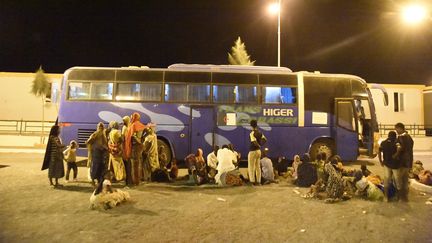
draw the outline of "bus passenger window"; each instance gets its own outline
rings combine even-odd
[[[91,90],[91,99],[100,100],[112,100],[113,96],[113,83],[92,83]]]
[[[165,101],[171,102],[176,101],[187,101],[187,96],[188,98],[187,91],[187,85],[185,84],[165,84]]]
[[[236,86],[235,90],[236,98],[236,103],[256,103],[257,101],[257,89],[256,87],[244,86]]]
[[[214,102],[219,103],[234,103],[235,99],[235,86],[221,85],[214,85],[213,88],[213,98]]]
[[[291,87],[263,87],[262,91],[263,93],[263,101],[261,102],[268,104],[295,104],[296,102],[296,89]]]
[[[189,85],[188,88],[188,101],[191,102],[209,102],[210,94],[210,85],[206,85],[202,84],[203,85]]]
[[[161,84],[149,83],[143,83],[139,84],[135,83],[119,83],[117,86],[117,91],[116,100],[123,100],[128,101],[132,100],[141,101],[160,101],[161,93]]]
[[[86,100],[90,98],[90,85],[92,85],[88,82],[70,82],[69,85],[69,96],[68,98],[72,100]]]

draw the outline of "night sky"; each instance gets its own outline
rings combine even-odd
[[[277,16],[268,15],[267,6],[272,1],[262,0],[186,0],[168,1],[164,0],[116,1],[74,1],[60,0],[50,1],[0,0],[0,71],[21,72],[33,72],[41,65],[47,73],[62,73],[68,68],[74,66],[137,66],[166,67],[174,63],[228,64],[227,55],[239,35],[244,40],[248,52],[257,65],[277,66]],[[387,0],[282,0],[281,47],[281,65],[296,71],[315,71],[352,74],[360,76],[369,82],[432,84],[432,20],[415,27],[406,26],[399,20],[398,9],[405,1]],[[430,8],[432,1],[428,0]]]

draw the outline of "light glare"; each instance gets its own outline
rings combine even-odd
[[[418,5],[409,5],[411,6],[407,6],[403,11],[403,18],[406,23],[412,24],[416,24],[426,20],[427,16],[427,12],[425,7]]]
[[[268,8],[269,13],[272,14],[278,14],[280,10],[279,4],[275,2],[275,3],[270,4]]]

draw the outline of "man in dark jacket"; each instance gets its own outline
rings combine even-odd
[[[414,143],[411,137],[405,129],[404,124],[400,123],[395,124],[395,129],[398,135],[397,142],[397,150],[396,154],[393,158],[397,158],[400,160],[401,166],[399,170],[400,171],[401,179],[400,200],[407,202],[408,200],[408,194],[409,190],[408,185],[408,173],[411,168],[412,170],[413,160],[413,147]]]
[[[378,157],[381,164],[385,169],[384,186],[384,190],[385,198],[388,202],[389,198],[389,189],[394,177],[395,187],[400,191],[402,182],[399,170],[401,166],[400,161],[396,158],[397,148],[397,137],[396,132],[390,131],[386,140],[382,141],[380,145]]]

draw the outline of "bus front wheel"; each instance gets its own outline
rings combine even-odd
[[[335,155],[335,151],[333,142],[329,140],[330,141],[318,141],[313,144],[310,149],[309,153],[312,161],[315,160],[318,154],[324,153],[328,156],[327,157],[328,160],[331,156]]]
[[[162,158],[166,164],[164,166],[168,165],[171,162],[172,158],[172,153],[171,148],[168,143],[164,140],[160,139],[157,140],[158,145],[158,149],[159,157],[162,161]],[[160,161],[161,163],[163,162],[161,161]]]

